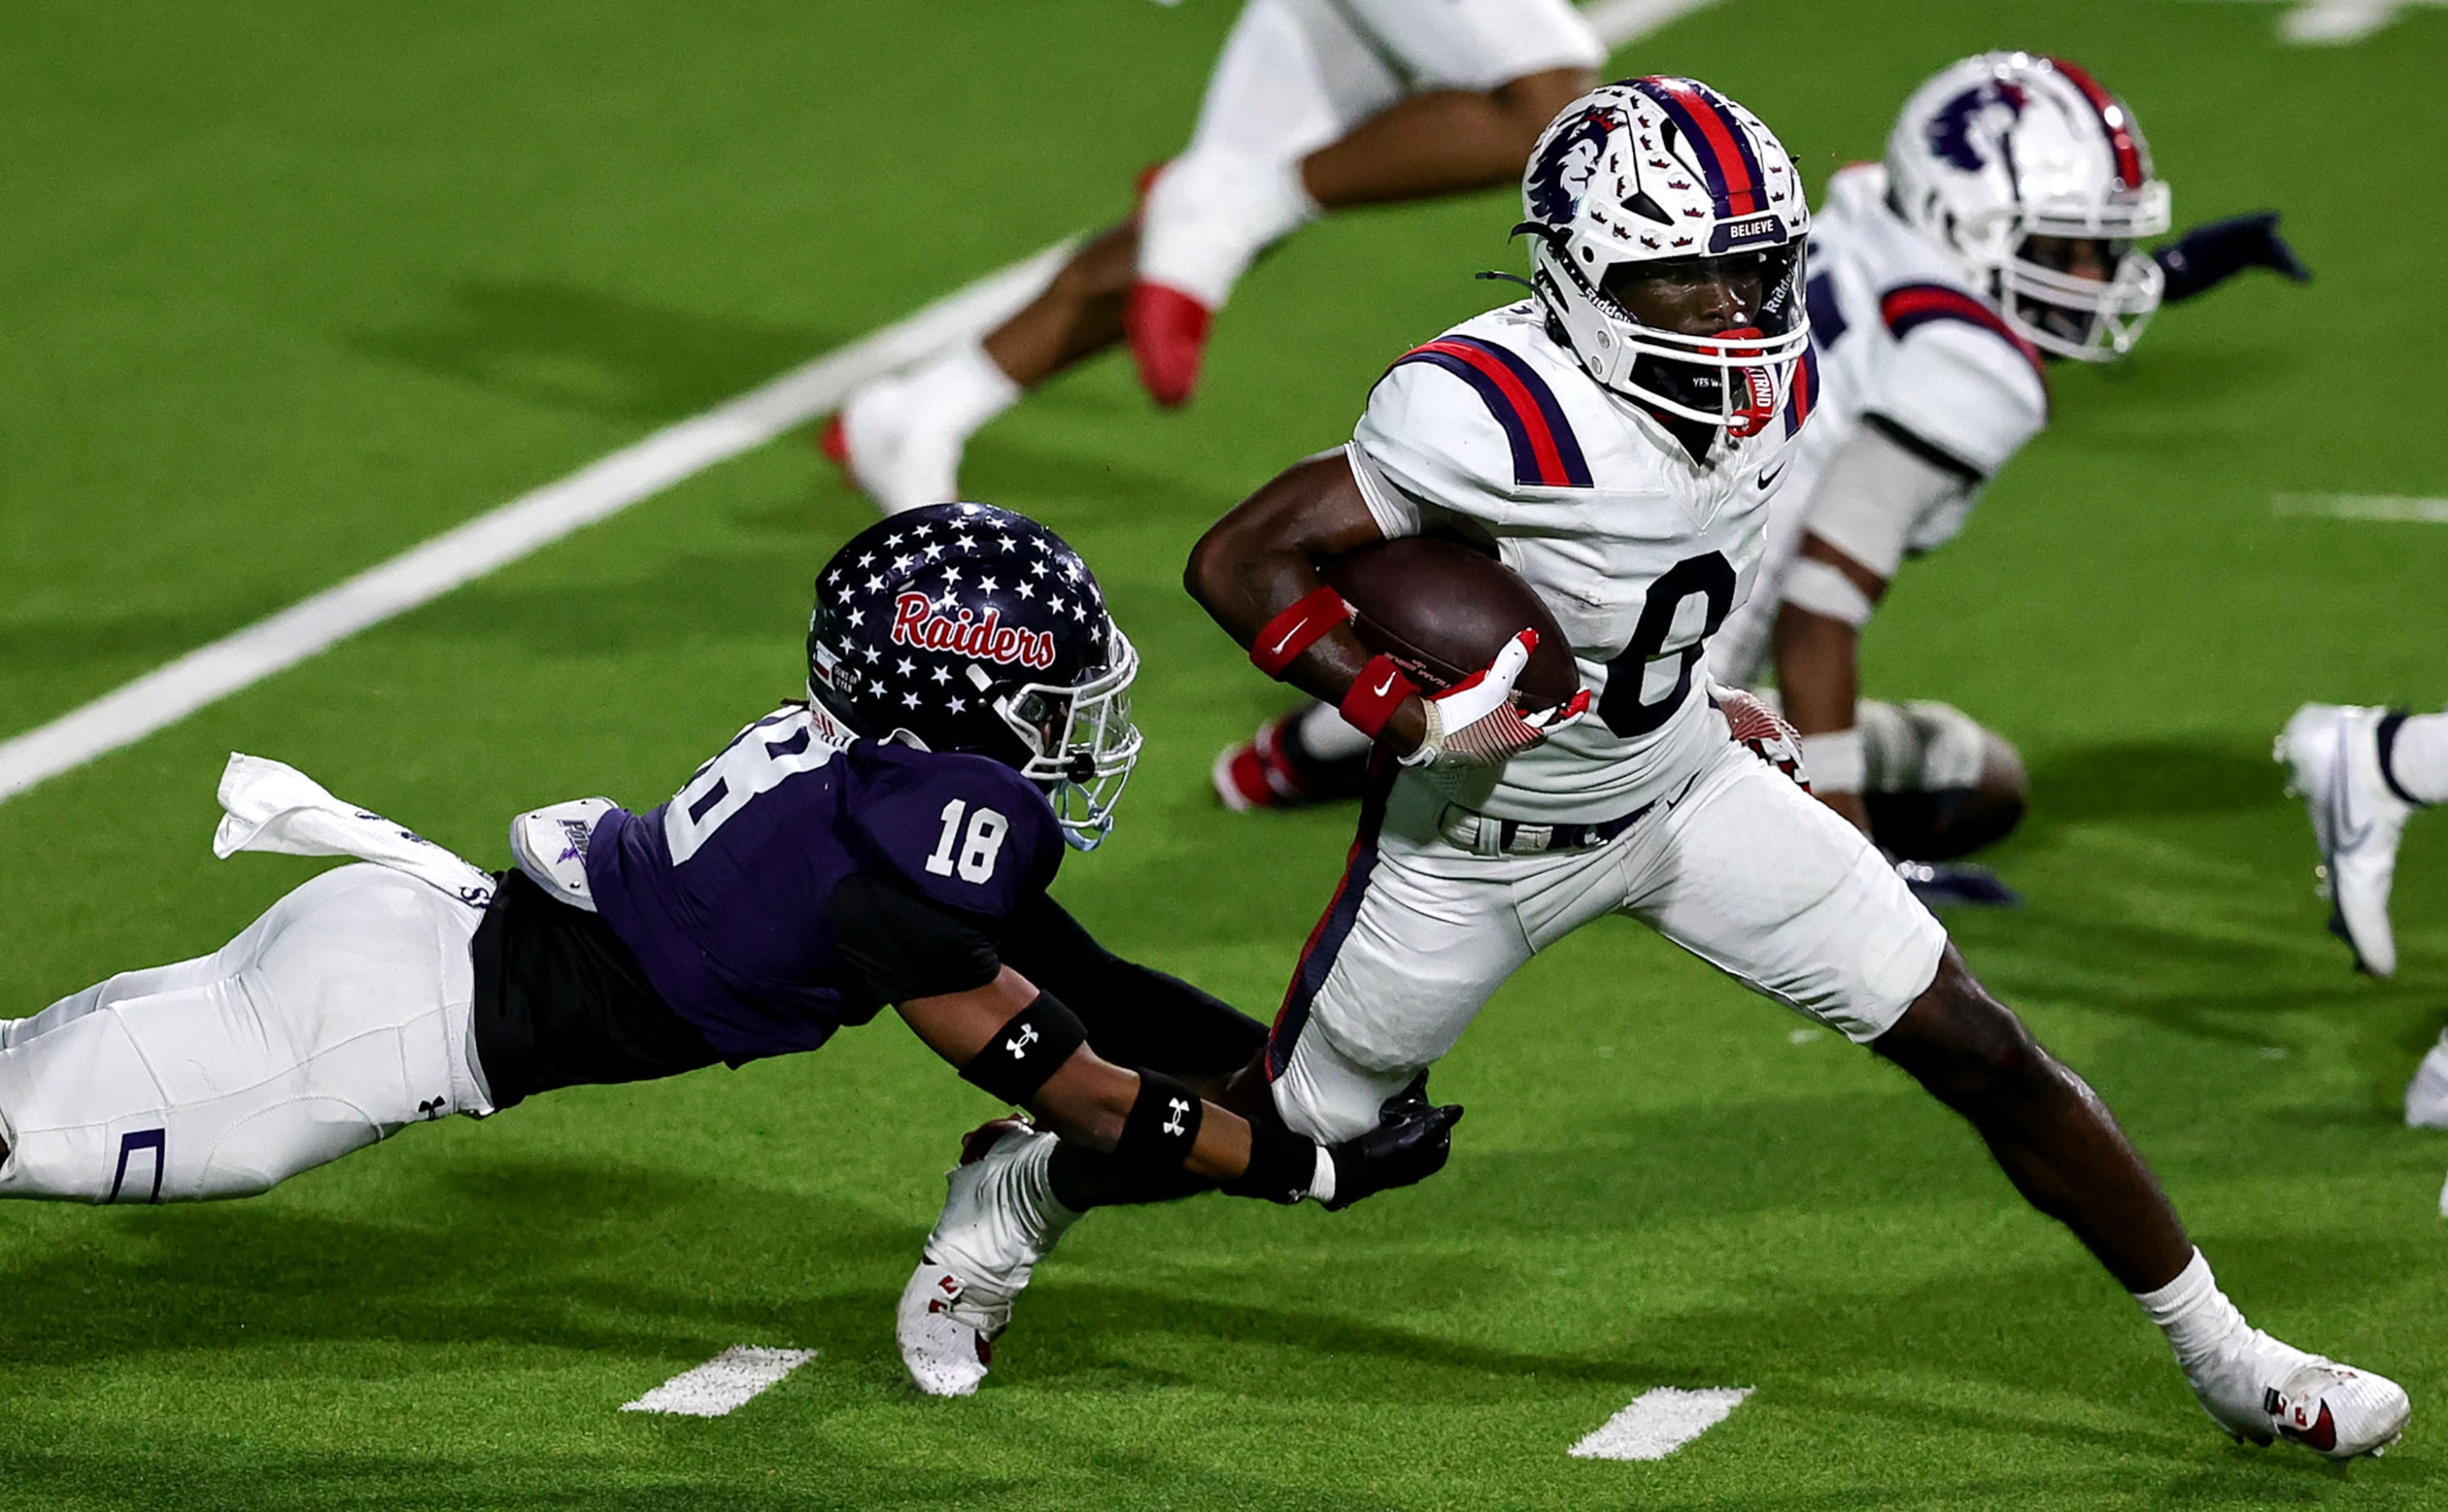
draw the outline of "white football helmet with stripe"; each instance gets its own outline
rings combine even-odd
[[[2161,300],[2164,275],[2137,241],[2166,233],[2171,223],[2170,187],[2153,175],[2148,145],[2130,109],[2077,66],[2062,59],[2001,50],[1964,60],[1940,72],[1909,97],[1885,149],[1891,207],[1904,220],[1963,258],[1971,275],[2019,334],[2045,352],[2082,360],[2110,361],[2129,352]],[[2033,238],[2105,242],[2104,278],[2083,277],[2034,257]]]
[[[1723,429],[1737,439],[1759,433],[1786,402],[1809,346],[1801,258],[1810,219],[1797,168],[1778,139],[1751,113],[1703,84],[1683,78],[1647,77],[1607,84],[1568,105],[1544,132],[1529,158],[1523,182],[1523,220],[1515,231],[1532,235],[1533,290],[1582,367],[1601,385],[1672,415]],[[1685,263],[1727,258],[1760,259],[1762,305],[1743,327],[1695,337],[1645,324],[1605,289],[1609,274],[1632,265]]]

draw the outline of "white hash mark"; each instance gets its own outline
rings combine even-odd
[[[735,1346],[707,1363],[675,1377],[622,1407],[622,1411],[652,1412],[711,1418],[727,1415],[776,1384],[818,1352],[812,1350]]]
[[[1661,1461],[1727,1418],[1755,1388],[1748,1388],[1685,1389],[1662,1386],[1647,1391],[1569,1449],[1572,1457],[1621,1461]]]

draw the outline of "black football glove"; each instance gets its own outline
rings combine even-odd
[[[2201,224],[2184,233],[2174,243],[2154,250],[2152,255],[2165,276],[2164,302],[2183,302],[2252,267],[2266,267],[2298,283],[2308,282],[2312,275],[2277,230],[2280,213],[2266,211]]]
[[[1380,1124],[1364,1135],[1328,1149],[1335,1170],[1335,1196],[1321,1205],[1336,1212],[1377,1193],[1419,1182],[1442,1170],[1450,1155],[1450,1131],[1465,1111],[1459,1104],[1430,1105],[1425,1099],[1424,1076],[1382,1106]]]

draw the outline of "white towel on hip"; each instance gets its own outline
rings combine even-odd
[[[493,878],[463,858],[376,813],[338,799],[305,775],[277,760],[232,753],[217,794],[225,813],[213,838],[216,855],[225,859],[241,850],[302,855],[344,855],[377,864],[419,879],[471,908],[486,908],[495,891]]]

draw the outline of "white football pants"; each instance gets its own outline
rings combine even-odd
[[[1342,886],[1305,954],[1267,1049],[1275,1102],[1291,1129],[1324,1143],[1349,1139],[1377,1124],[1381,1103],[1452,1047],[1495,990],[1537,951],[1606,914],[1628,914],[1750,987],[1862,1043],[1882,1035],[1933,982],[1947,935],[1868,841],[1844,820],[1739,744],[1722,744],[1679,796],[1602,847],[1526,855],[1480,854],[1449,843],[1439,831],[1445,801],[1425,782],[1406,775],[1369,805]]]
[[[1564,0],[1248,0],[1225,44],[1209,82],[1189,153],[1221,150],[1291,163],[1333,142],[1407,95],[1441,88],[1484,91],[1518,78],[1560,67],[1598,67],[1606,49],[1583,17]]]
[[[472,1054],[470,942],[484,912],[406,874],[362,863],[327,871],[286,895],[220,951],[186,962],[117,975],[28,1018],[0,1024],[0,1196],[133,1203],[243,1196],[385,1138],[411,1122],[492,1110]]]

